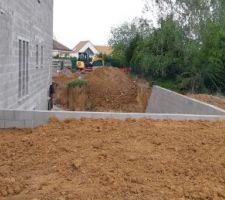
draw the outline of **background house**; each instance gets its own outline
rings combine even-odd
[[[104,54],[109,55],[113,52],[112,51],[111,47],[105,46],[100,46],[94,45],[89,41],[82,41],[80,42],[74,47],[72,53],[70,54],[74,57],[78,57],[79,53],[84,52],[86,52],[90,57],[94,57],[93,56],[101,53]]]
[[[49,103],[49,88],[51,84],[52,45],[53,31],[53,0],[47,0],[43,1],[37,0],[0,0],[0,68],[0,109],[6,109],[47,110]]]
[[[72,50],[67,47],[56,40],[53,39],[53,51],[52,53],[53,57],[63,58],[68,57],[70,57],[70,55],[72,52]]]
[[[95,45],[95,47],[99,53],[103,54],[108,55],[112,54],[112,48],[108,46],[101,46]]]

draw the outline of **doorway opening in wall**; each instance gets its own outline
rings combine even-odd
[[[29,91],[28,85],[29,79],[29,42],[23,40],[19,40],[19,81],[18,94],[18,98],[21,99],[26,96],[27,96]]]

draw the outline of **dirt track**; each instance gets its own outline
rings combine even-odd
[[[129,120],[125,121],[111,120],[89,120],[67,121],[63,123],[54,120],[48,125],[32,130],[0,130],[0,200],[89,200],[126,200],[130,200],[189,199],[225,199],[225,122],[173,122],[169,121],[159,122],[143,120]]]

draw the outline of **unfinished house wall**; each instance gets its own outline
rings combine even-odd
[[[37,110],[46,110],[48,107],[48,92],[51,81],[51,62],[53,30],[53,0],[0,0],[0,109],[14,109]]]

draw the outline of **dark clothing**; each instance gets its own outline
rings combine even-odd
[[[64,62],[62,61],[61,60],[60,70],[63,70],[64,66]]]

